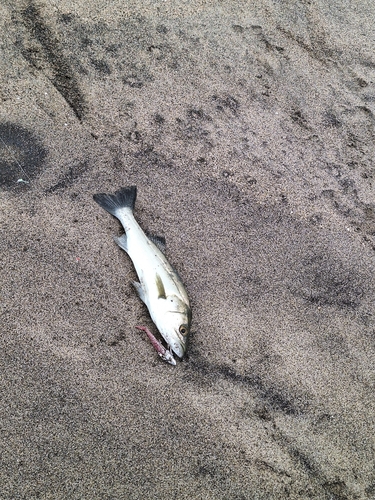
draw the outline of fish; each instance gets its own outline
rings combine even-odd
[[[121,188],[113,194],[98,193],[93,195],[94,201],[120,221],[125,231],[121,237],[114,237],[117,244],[128,254],[134,265],[139,281],[132,282],[140,298],[147,307],[152,320],[168,346],[169,352],[174,360],[172,352],[183,360],[187,350],[192,318],[190,303],[187,292],[178,274],[170,264],[163,253],[158,247],[156,238],[148,237],[139,225],[133,215],[137,193],[136,185]],[[165,360],[165,354],[152,342],[159,355]]]

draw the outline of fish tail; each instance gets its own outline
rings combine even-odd
[[[106,194],[102,193],[94,194],[93,197],[94,201],[111,214],[118,218],[118,211],[124,208],[129,208],[133,211],[135,204],[137,192],[136,186],[131,186],[127,187],[124,187],[117,191],[113,194]]]

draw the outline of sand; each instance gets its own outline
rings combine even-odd
[[[373,2],[165,1],[4,1],[0,7],[1,39],[0,75],[1,373],[1,436],[0,500],[17,499],[168,499],[241,500],[286,499],[375,499],[375,406],[374,402],[375,320],[375,199],[374,195],[375,9]],[[136,324],[154,325],[130,283],[136,276],[128,256],[116,246],[111,236],[122,234],[119,223],[92,201],[92,194],[134,184],[139,188],[135,216],[144,229],[167,238],[167,256],[184,281],[192,302],[193,324],[188,358],[173,367],[162,362]]]

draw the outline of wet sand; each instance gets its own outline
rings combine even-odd
[[[375,499],[374,447],[375,261],[374,134],[375,70],[373,23],[375,8],[371,3],[319,2],[167,2],[79,2],[4,2],[0,9],[2,39],[0,65],[1,366],[1,499],[313,499]],[[174,367],[161,362],[145,336],[134,327],[141,323],[153,328],[147,311],[130,284],[136,276],[130,260],[111,238],[122,231],[118,222],[94,203],[91,195],[134,184],[139,188],[135,214],[143,229],[166,237],[168,258],[182,276],[193,305],[193,326],[188,358]]]

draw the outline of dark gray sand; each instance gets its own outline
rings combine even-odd
[[[315,1],[204,2],[64,0],[4,1],[0,5],[1,41],[0,69],[1,345],[1,436],[0,499],[13,499],[213,499],[375,499],[375,279],[374,115],[375,89],[374,2]],[[115,245],[111,235],[122,233],[118,222],[92,201],[93,192],[112,192],[128,184],[138,185],[136,216],[143,228],[166,237],[168,257],[184,280],[193,306],[193,329],[188,359],[173,367],[161,362],[145,335],[134,328],[138,323],[153,327],[147,311],[130,284],[136,276],[128,256]]]

